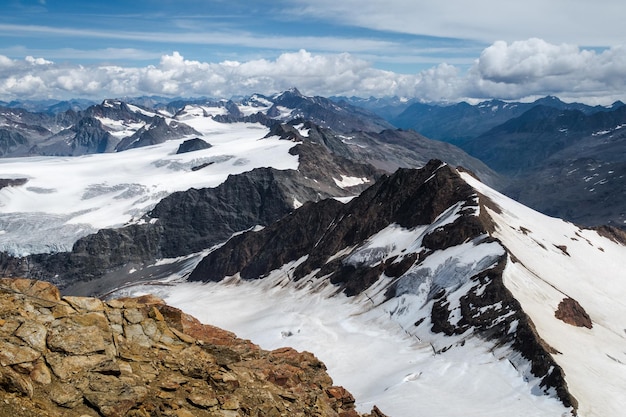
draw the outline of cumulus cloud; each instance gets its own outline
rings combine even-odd
[[[616,47],[599,52],[565,44],[553,44],[535,38],[509,43],[499,41],[484,49],[469,70],[465,71],[453,65],[443,63],[415,74],[401,74],[374,68],[371,63],[347,53],[321,55],[303,50],[282,54],[273,60],[259,59],[244,62],[226,61],[216,63],[187,60],[178,51],[162,56],[158,64],[141,67],[127,67],[116,65],[96,65],[86,66],[54,63],[43,58],[27,57],[22,60],[14,60],[0,55],[0,100],[17,99],[85,97],[99,99],[110,97],[145,95],[226,97],[256,93],[273,93],[295,86],[308,95],[402,96],[419,98],[426,101],[453,101],[490,98],[521,99],[551,94],[567,99],[576,99],[592,103],[608,103],[616,99],[626,99],[626,48]]]
[[[51,61],[49,61],[43,58],[35,58],[31,56],[26,56],[25,59],[26,62],[32,65],[48,65],[54,63]]]
[[[499,40],[484,50],[475,64],[470,70],[467,77],[468,88],[473,88],[469,95],[495,96],[511,98],[552,94],[572,98],[582,98],[588,101],[599,101],[603,98],[622,98],[626,96],[626,80],[623,76],[626,72],[626,49],[622,47],[614,47],[599,53],[568,44],[553,45],[540,39],[533,38],[525,41],[518,41],[508,44]]]
[[[547,77],[564,76],[582,68],[586,64],[594,59],[594,53],[590,51],[581,51],[577,46],[565,44],[559,45],[552,45],[540,39],[533,38],[527,41],[518,41],[511,44],[501,41],[496,42],[481,53],[478,63],[478,70],[483,78],[490,81],[510,83],[516,83],[532,81]]]

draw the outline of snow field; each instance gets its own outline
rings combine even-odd
[[[585,417],[618,417],[623,415],[623,405],[626,401],[626,296],[626,247],[606,238],[591,230],[583,230],[570,223],[540,214],[488,188],[467,175],[462,174],[465,180],[495,202],[501,209],[500,213],[489,210],[490,216],[500,225],[495,234],[518,261],[509,261],[505,273],[505,284],[517,299],[535,324],[539,335],[558,352],[552,357],[564,369],[569,390],[579,402],[579,415]],[[593,329],[569,325],[556,318],[555,313],[560,302],[567,297],[575,299],[592,319]]]
[[[292,283],[286,276],[292,265],[261,280],[243,281],[233,277],[222,283],[182,283],[172,287],[136,287],[131,295],[151,292],[165,298],[167,303],[180,308],[204,322],[228,329],[266,349],[288,346],[312,352],[324,362],[335,384],[342,385],[355,395],[359,412],[368,412],[374,404],[389,415],[396,417],[410,417],[419,415],[455,417],[468,416],[492,417],[511,416],[529,417],[559,416],[566,411],[555,398],[533,395],[520,375],[507,360],[496,356],[483,341],[468,339],[464,345],[436,355],[429,343],[408,335],[389,315],[385,308],[375,307],[364,297],[349,298],[336,292],[336,286],[320,283]],[[434,339],[446,336],[431,335]]]
[[[28,183],[18,187],[6,187],[0,190],[0,227],[5,233],[0,235],[0,251],[13,246],[12,252],[23,255],[29,252],[46,252],[52,248],[46,246],[37,247],[37,243],[45,235],[65,236],[65,241],[57,243],[56,251],[60,247],[68,251],[77,239],[100,228],[118,227],[138,219],[168,194],[192,188],[215,187],[225,181],[228,176],[242,173],[258,167],[273,167],[277,169],[298,169],[298,158],[288,153],[295,143],[274,137],[262,139],[270,130],[259,124],[220,124],[208,117],[184,121],[203,134],[202,138],[213,146],[209,149],[177,155],[176,150],[185,139],[168,141],[161,144],[114,153],[98,154],[75,157],[39,157],[0,159],[0,178],[28,178]],[[64,215],[64,219],[50,223],[50,228],[33,226],[29,234],[17,233],[14,227],[18,213],[39,214],[43,217]],[[190,169],[204,163],[213,163],[197,171]],[[14,247],[18,241],[23,247]]]

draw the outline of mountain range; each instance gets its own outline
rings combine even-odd
[[[430,104],[394,99],[361,100],[341,98],[352,103],[364,103],[370,111],[376,112],[399,128],[417,131],[429,138],[452,143],[483,162],[504,178],[497,186],[499,190],[525,204],[544,213],[589,226],[608,224],[622,228],[626,227],[626,205],[623,197],[626,193],[623,179],[626,168],[626,146],[621,129],[626,125],[626,107],[620,100],[609,106],[591,106],[580,103],[566,103],[553,96],[548,96],[531,103],[509,102],[491,100],[472,105],[466,102],[444,105]],[[390,106],[398,109],[392,114],[388,113]]]
[[[536,105],[459,144],[503,155],[514,145],[519,159],[537,158],[526,174],[488,165],[453,144],[432,140],[415,131],[392,128],[389,122],[365,110],[319,97],[307,97],[294,89],[271,96],[256,95],[235,100],[156,101],[152,107],[111,99],[85,109],[51,115],[2,108],[5,157],[0,160],[0,266],[5,276],[51,281],[74,300],[93,295],[108,299],[152,293],[206,323],[219,325],[270,350],[286,345],[314,352],[326,365],[332,379],[355,395],[355,412],[369,412],[375,404],[388,416],[438,415],[525,416],[619,416],[624,398],[624,317],[626,233],[607,225],[590,229],[540,214],[495,190],[514,190],[520,199],[542,192],[544,169],[579,172],[603,193],[605,212],[594,212],[598,221],[611,218],[623,200],[606,192],[621,185],[621,108],[588,110]],[[529,138],[540,133],[565,136],[540,155]],[[14,330],[6,334],[11,344],[24,348],[29,343]],[[25,375],[23,368],[3,362],[2,375]],[[557,184],[562,198],[576,196],[576,189]],[[593,199],[572,216],[603,205]],[[90,390],[77,387],[89,406]],[[534,174],[533,188],[519,186]]]
[[[609,106],[591,106],[580,103],[566,103],[553,96],[547,96],[532,102],[519,102],[496,100],[489,100],[473,104],[467,102],[438,104],[434,103],[424,103],[414,100],[403,99],[395,97],[378,99],[372,98],[365,100],[355,97],[332,97],[337,101],[344,102],[363,107],[387,120],[398,128],[414,130],[430,138],[457,144],[485,133],[491,129],[521,115],[536,106],[544,106],[548,108],[560,110],[577,110],[587,115],[595,113],[615,110],[625,105],[620,100]]]

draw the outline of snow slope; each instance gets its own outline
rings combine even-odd
[[[450,337],[432,331],[431,314],[436,298],[432,295],[445,287],[451,323],[460,318],[460,298],[471,291],[480,292],[480,283],[471,277],[493,267],[505,253],[505,248],[497,242],[480,236],[464,243],[434,252],[396,280],[382,274],[377,282],[357,296],[347,297],[324,277],[314,278],[316,271],[296,282],[291,279],[293,272],[307,257],[292,262],[258,280],[244,281],[236,275],[221,282],[204,284],[180,282],[168,286],[141,284],[120,291],[115,296],[155,293],[171,304],[197,317],[204,322],[224,327],[269,349],[287,345],[312,352],[325,362],[336,384],[343,385],[356,396],[358,410],[367,411],[375,404],[391,416],[554,416],[569,415],[569,411],[552,395],[545,395],[538,385],[540,381],[528,373],[528,363],[507,345],[501,346],[473,335],[472,331]],[[422,239],[433,231],[453,223],[467,206],[457,202],[446,210],[430,225],[407,229],[392,223],[357,246],[344,248],[329,258],[327,263],[344,256],[343,263],[353,265],[375,265],[405,253],[417,253],[423,249]],[[396,296],[388,298],[385,292],[394,283]]]
[[[384,294],[392,279],[384,275],[362,294],[348,298],[323,277],[293,281],[290,276],[305,257],[284,266],[263,279],[244,281],[236,275],[218,283],[170,282],[168,286],[138,284],[115,295],[136,295],[152,292],[203,321],[226,328],[269,349],[287,345],[312,352],[325,362],[336,384],[343,385],[356,396],[358,410],[367,411],[374,403],[391,416],[568,416],[572,414],[552,395],[545,395],[539,387],[539,380],[529,373],[529,363],[509,346],[497,346],[468,332],[450,337],[430,330],[431,294],[439,288],[447,288],[451,324],[459,318],[458,301],[463,294],[482,291],[470,277],[490,268],[503,253],[508,257],[503,280],[547,344],[555,349],[554,360],[563,368],[570,392],[578,401],[578,416],[621,417],[626,394],[626,340],[623,319],[626,315],[626,247],[588,230],[542,215],[507,198],[465,174],[461,174],[464,180],[493,202],[476,208],[476,215],[483,209],[494,220],[496,241],[479,238],[433,253],[407,274],[420,279],[398,279],[395,297],[387,299]],[[444,211],[432,225],[408,229],[392,224],[357,246],[344,248],[326,262],[348,255],[343,262],[356,265],[374,265],[401,253],[421,250],[422,238],[431,231],[453,222],[459,215],[462,205],[456,204]],[[558,305],[566,296],[577,300],[592,318],[593,329],[575,327],[554,317]],[[426,324],[412,323],[421,314]],[[510,331],[516,331],[512,321]]]
[[[606,238],[591,230],[583,230],[572,224],[540,214],[490,189],[464,173],[463,178],[480,192],[494,201],[500,208],[499,212],[488,209],[490,215],[500,227],[493,233],[518,261],[508,263],[505,273],[505,285],[521,303],[524,310],[532,319],[540,336],[560,353],[552,356],[564,370],[570,391],[579,402],[579,415],[604,417],[625,415],[623,406],[626,401],[626,247]],[[567,297],[577,300],[591,318],[593,325],[592,329],[571,326],[555,318],[555,312],[560,302]]]
[[[433,416],[460,417],[470,416],[491,417],[512,416],[537,417],[569,415],[557,399],[531,393],[532,389],[503,355],[492,350],[492,344],[469,338],[464,345],[435,354],[431,343],[442,345],[449,343],[445,336],[430,334],[431,340],[417,338],[406,333],[398,323],[391,319],[386,305],[373,308],[366,296],[350,298],[336,292],[335,286],[318,283],[302,283],[299,287],[289,281],[288,272],[294,264],[262,280],[244,281],[234,278],[222,283],[179,283],[172,286],[140,286],[114,295],[138,295],[150,292],[165,298],[166,302],[181,309],[205,322],[234,331],[241,337],[250,339],[267,350],[287,346],[312,352],[326,364],[335,384],[342,385],[355,395],[358,411],[367,412],[375,404],[384,412],[393,417]]]
[[[118,226],[137,220],[165,196],[173,192],[191,188],[214,187],[224,182],[228,175],[241,173],[259,167],[273,167],[279,169],[298,169],[298,157],[287,153],[294,143],[273,138],[263,138],[270,130],[259,124],[225,124],[215,122],[212,118],[199,115],[192,117],[188,114],[184,122],[203,134],[202,138],[213,146],[209,149],[176,155],[177,148],[186,139],[174,140],[157,145],[115,153],[97,154],[75,157],[39,157],[0,159],[0,178],[25,178],[29,181],[21,187],[6,187],[0,190],[0,250],[19,255],[70,249],[77,239],[98,229]],[[196,171],[191,169],[206,163],[211,164]]]

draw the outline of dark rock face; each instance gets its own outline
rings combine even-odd
[[[115,148],[116,151],[120,151],[163,143],[168,140],[178,139],[190,135],[200,135],[196,130],[182,123],[172,121],[169,125],[163,117],[156,116],[151,119],[149,124],[139,130],[132,135],[121,140]]]
[[[307,205],[283,220],[255,233],[249,233],[251,241],[264,241],[256,246],[263,249],[263,254],[258,254],[251,248],[238,248],[241,239],[228,241],[222,249],[209,255],[189,277],[193,280],[221,280],[224,276],[251,268],[255,273],[245,275],[249,277],[263,275],[275,268],[276,264],[266,263],[269,269],[263,270],[257,266],[257,257],[293,261],[308,254],[308,258],[296,271],[296,280],[323,265],[329,257],[343,248],[355,245],[392,223],[408,228],[431,223],[441,212],[457,202],[468,198],[474,193],[472,189],[439,160],[430,162],[423,170],[415,171],[400,169],[393,176],[383,178],[345,206],[333,201]],[[216,259],[233,251],[241,251],[252,255],[246,258],[240,257],[241,263]],[[228,265],[231,273],[218,269],[216,265]],[[286,230],[294,231],[291,238]],[[418,194],[423,198],[413,198]],[[285,257],[286,247],[289,256]],[[432,175],[432,180],[425,181]]]
[[[111,152],[119,141],[108,132],[104,128],[101,122],[94,117],[83,117],[74,125],[48,138],[44,141],[38,143],[30,150],[31,154],[45,155],[50,156],[75,156],[93,153],[98,153]]]
[[[260,168],[246,175],[230,176],[224,184],[214,189],[195,189],[173,194],[160,202],[150,214],[151,218],[157,219],[162,229],[161,253],[166,257],[173,257],[198,251],[228,239],[233,233],[250,228],[256,225],[266,225],[285,215],[293,209],[276,179],[277,171],[267,168]]]
[[[229,240],[216,256],[206,256],[190,277],[190,280],[211,280],[218,281],[226,276],[241,272],[242,276],[249,279],[258,278],[290,261],[295,260],[307,253],[312,245],[322,236],[328,226],[342,210],[343,204],[335,200],[329,199],[316,204],[308,203],[300,209],[278,222],[271,225],[256,233],[248,233],[236,236]],[[295,233],[285,233],[284,230],[295,230],[304,224],[309,226]]]
[[[86,118],[81,120],[75,128],[76,134],[72,143],[72,154],[102,153],[113,148],[113,147],[117,142],[108,132],[104,131],[102,125],[97,119],[91,118]]]
[[[8,155],[18,151],[21,148],[27,148],[29,144],[28,139],[24,135],[19,132],[7,129],[2,128],[0,131],[0,156]]]
[[[109,132],[105,131],[100,121],[94,118],[84,118],[75,126],[71,129],[75,134],[69,145],[70,149],[68,150],[70,155],[79,155],[91,153],[101,153],[112,150],[118,141],[112,137]],[[46,151],[56,155],[63,154],[61,149],[57,150],[55,146]]]
[[[16,178],[14,179],[0,179],[0,189],[7,187],[14,187],[23,185],[27,183],[29,179],[25,178]]]
[[[293,128],[293,124],[301,124],[303,129],[308,129],[308,139],[323,146],[335,154],[354,161],[366,162],[382,170],[389,172],[394,172],[399,168],[415,168],[424,166],[432,159],[438,159],[457,167],[461,166],[473,172],[485,183],[496,188],[505,184],[505,179],[483,163],[452,144],[429,139],[413,131],[395,130],[385,130],[378,132],[352,131],[347,136],[302,120],[296,119],[288,124],[275,126],[270,133],[285,138],[293,138],[297,131]]]
[[[564,372],[551,356],[555,352],[538,334],[530,318],[524,313],[520,304],[505,286],[502,276],[507,260],[505,255],[498,260],[495,267],[480,273],[472,278],[478,285],[460,299],[461,319],[453,325],[449,319],[450,312],[448,308],[449,302],[444,291],[433,305],[431,317],[433,325],[431,330],[449,335],[459,335],[473,328],[483,337],[496,341],[500,345],[509,344],[531,362],[531,374],[541,378],[540,387],[547,391],[552,388],[556,391],[558,397],[566,407],[577,408],[577,401],[568,391]]]
[[[213,116],[213,119],[218,122],[225,123],[234,123],[238,122],[249,123],[258,123],[270,127],[274,125],[280,124],[280,121],[273,119],[267,115],[261,112],[258,112],[253,114],[244,116],[245,115],[236,116],[229,114],[221,114]]]
[[[8,256],[0,259],[5,272],[5,276],[26,276],[65,285],[75,281],[86,281],[100,277],[110,270],[129,263],[139,263],[157,258],[160,252],[159,243],[162,229],[155,225],[134,226],[118,229],[104,229],[94,234],[85,237],[76,242],[71,252],[64,252],[49,254],[36,254],[23,258],[15,258]]]
[[[68,127],[75,122],[75,113],[70,111],[66,113],[54,116],[49,114],[35,113],[19,108],[11,108],[0,106],[0,124],[2,127],[0,130],[0,156],[25,156],[29,154],[31,147],[40,141],[52,135],[56,131]]]
[[[179,154],[191,152],[204,149],[207,149],[211,147],[211,145],[205,141],[199,138],[195,138],[193,139],[185,140],[179,147],[176,154]]]
[[[601,226],[594,229],[599,233],[599,234],[621,244],[626,245],[626,231],[614,227],[608,226]]]

